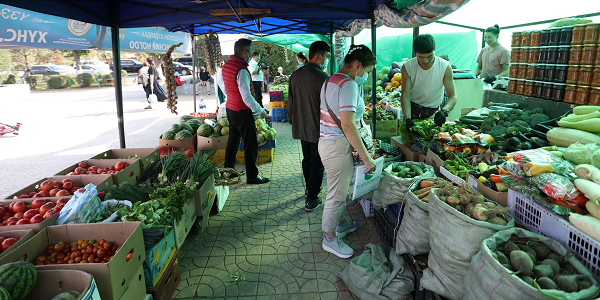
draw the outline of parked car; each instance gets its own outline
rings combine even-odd
[[[41,74],[42,75],[71,75],[75,74],[75,72],[73,68],[69,66],[63,65],[35,65],[30,67],[30,74],[33,75]]]
[[[99,68],[108,69],[110,69],[109,65],[104,62],[97,60],[80,60],[81,65],[82,67],[84,66],[91,65],[95,66]],[[73,66],[73,68],[76,68],[76,64],[74,61]]]
[[[192,74],[192,66],[185,65],[181,63],[175,62],[173,62],[173,69],[181,75],[183,76]]]
[[[175,61],[176,62],[186,65],[191,66],[193,65],[193,57],[188,55],[189,56],[184,56],[176,58]]]
[[[132,72],[136,73],[143,67],[143,63],[137,60],[133,59],[121,59],[121,69],[123,69],[127,71],[128,72]],[[110,68],[112,71],[113,69],[113,64],[111,61]]]
[[[103,74],[111,74],[112,72],[109,68],[105,68],[101,66],[95,65],[83,65],[82,68],[81,73],[85,73],[94,74],[98,73]]]

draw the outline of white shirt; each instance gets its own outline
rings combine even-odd
[[[403,65],[411,79],[411,90],[410,97],[411,101],[422,106],[430,108],[439,107],[443,101],[444,89],[444,77],[446,70],[450,63],[436,55],[433,65],[430,69],[425,70],[419,65],[416,57],[411,59]]]
[[[215,95],[218,95],[218,89],[220,88],[222,92],[225,96],[226,98],[226,94],[225,87],[222,75],[222,68],[217,67],[215,78],[216,83],[214,87],[215,89]],[[238,82],[239,84],[239,79]]]
[[[260,106],[253,96],[250,89],[250,85],[251,81],[250,78],[249,73],[245,72],[238,72],[237,77],[237,82],[239,89],[241,95],[244,103],[250,108],[252,112],[259,114],[263,113],[264,109]]]
[[[248,69],[250,72],[250,74],[254,73],[256,70],[260,68],[257,61],[253,59],[251,59],[249,63]],[[256,75],[252,75],[252,81],[264,82],[264,76],[262,70],[258,70],[260,71]]]

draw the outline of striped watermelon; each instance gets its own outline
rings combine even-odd
[[[81,293],[77,291],[67,291],[69,292],[64,292],[52,298],[51,300],[77,300],[79,297]]]
[[[197,119],[193,119],[186,122],[187,124],[191,125],[191,126],[193,130],[192,132],[196,132],[198,129],[203,123]]]
[[[33,264],[21,261],[19,262],[10,263],[0,266],[0,286],[5,288],[10,294],[12,300],[24,300],[32,290],[37,279],[37,273]]]
[[[176,133],[175,135],[175,133],[171,131],[166,131],[168,132],[163,133],[161,137],[164,140],[174,140],[175,138]]]
[[[8,291],[4,288],[0,286],[0,300],[12,300],[12,299]]]
[[[192,119],[197,119],[193,116],[189,115],[184,115],[180,117],[180,123],[183,123],[188,121]]]
[[[182,130],[181,125],[179,124],[173,124],[171,127],[170,131],[175,132],[173,133],[177,133]]]
[[[175,140],[181,140],[192,137],[192,135],[190,131],[183,129],[185,130],[182,130],[175,135]]]
[[[190,124],[186,123],[182,123],[180,124],[183,131],[184,130],[188,130],[190,132],[195,132]]]

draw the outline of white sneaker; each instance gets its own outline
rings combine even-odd
[[[341,258],[349,258],[353,256],[354,250],[349,246],[342,241],[337,235],[330,239],[324,233],[322,244],[322,248],[326,251],[335,255]]]
[[[358,221],[347,220],[343,223],[341,223],[337,225],[336,230],[336,235],[340,237],[338,238],[343,238],[348,234],[357,230],[358,226]]]

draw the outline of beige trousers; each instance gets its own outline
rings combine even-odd
[[[320,156],[326,173],[327,185],[327,194],[323,209],[322,228],[323,232],[335,232],[338,223],[345,220],[345,211],[348,191],[353,173],[353,169],[352,148],[348,141],[345,137],[339,137],[341,138],[320,140],[318,146]]]

